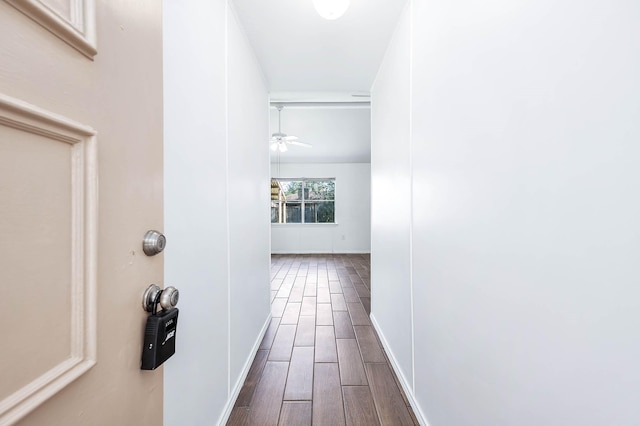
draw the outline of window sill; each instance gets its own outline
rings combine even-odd
[[[340,225],[337,223],[271,223],[272,227],[332,227]]]

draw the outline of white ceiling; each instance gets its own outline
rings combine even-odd
[[[284,107],[282,118],[282,131],[312,144],[312,148],[292,147],[280,156],[280,161],[313,163],[324,162],[370,162],[370,119],[369,98],[354,95],[368,95],[385,52],[406,0],[351,0],[348,10],[341,18],[332,21],[321,18],[315,10],[311,0],[233,0],[234,8],[260,63],[269,87],[271,101],[286,104],[290,102],[324,102],[324,107]],[[271,132],[277,131],[277,110],[271,109]],[[355,102],[367,102],[361,107],[336,106],[336,102]],[[267,150],[269,145],[267,136],[263,144]],[[272,154],[272,161],[277,161],[277,154]]]
[[[265,73],[273,100],[279,92],[368,92],[372,84],[393,31],[406,0],[351,0],[349,8],[341,18],[332,21],[321,18],[315,10],[311,0],[234,0],[235,8]]]
[[[370,109],[365,107],[296,107],[285,106],[281,114],[282,131],[287,134],[298,136],[300,141],[312,144],[312,148],[290,145],[287,152],[280,154],[280,163],[362,163],[370,162]],[[271,108],[270,122],[272,133],[278,130],[278,117],[276,108]],[[271,152],[271,162],[278,162],[278,153]],[[268,147],[268,140],[265,140],[265,147]]]

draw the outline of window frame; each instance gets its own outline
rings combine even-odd
[[[337,225],[336,202],[336,177],[316,178],[293,177],[291,178],[280,178],[272,177],[271,182],[276,181],[280,189],[280,193],[282,193],[282,188],[280,185],[281,182],[302,182],[301,195],[302,193],[301,199],[289,203],[300,205],[300,222],[271,222],[271,225],[283,226],[326,226]],[[333,203],[333,222],[305,222],[306,209],[306,205],[320,204],[318,203]],[[305,196],[306,182],[326,182],[331,180],[333,183],[333,199],[329,200],[323,200],[307,199]],[[284,200],[279,197],[279,199],[275,200],[271,198],[271,203],[276,203],[280,205],[286,204],[286,199]]]

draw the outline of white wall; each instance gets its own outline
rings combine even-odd
[[[337,163],[301,164],[281,163],[279,177],[332,178],[336,178],[336,224],[271,224],[271,253],[369,253],[371,248],[370,231],[371,227],[370,216],[370,163]],[[277,176],[278,165],[272,163],[272,175]]]
[[[175,285],[180,291],[180,312],[176,353],[164,366],[164,425],[209,424],[224,420],[248,365],[269,314],[269,229],[267,188],[269,180],[268,149],[254,149],[255,140],[263,140],[268,133],[267,93],[258,67],[231,10],[223,0],[179,2],[166,0],[164,4],[165,233],[169,242],[165,251],[165,285]],[[249,197],[240,197],[240,190]]]
[[[640,8],[636,2],[620,0],[610,2],[555,0],[509,2],[437,1],[413,0],[409,19],[401,21],[399,33],[410,31],[411,53],[402,55],[407,45],[392,44],[373,90],[373,109],[383,115],[393,113],[392,100],[407,102],[406,94],[391,91],[410,81],[409,100],[411,124],[395,131],[410,132],[410,156],[412,193],[411,268],[410,303],[398,300],[396,309],[413,310],[414,375],[399,358],[396,364],[422,421],[431,425],[640,425],[640,338],[640,290],[637,264],[640,257],[640,170],[637,165],[640,154],[640,61],[638,54]],[[374,114],[372,160],[374,220],[372,224],[372,313],[393,354],[406,352],[407,344],[390,339],[406,325],[378,319],[382,304],[375,302],[397,284],[384,279],[380,269],[393,267],[376,256],[377,241],[397,243],[376,219],[376,196],[390,166],[379,160],[382,138],[398,122],[378,123]],[[398,274],[406,274],[406,264],[396,267]],[[398,165],[407,163],[404,158],[393,161]]]
[[[270,215],[270,200],[269,151],[268,144],[264,142],[269,130],[268,99],[265,82],[253,52],[234,13],[228,16],[228,137],[227,141],[228,163],[228,183],[230,287],[230,374],[232,387],[240,388],[244,382],[243,370],[247,366],[247,355],[255,353],[257,332],[261,330],[270,311],[270,244],[269,237]]]
[[[389,344],[388,351],[392,358],[396,360],[400,367],[401,374],[408,378],[413,377],[411,296],[411,160],[410,156],[411,142],[409,126],[410,110],[409,61],[410,49],[409,14],[406,8],[400,18],[400,23],[391,41],[384,62],[381,66],[372,89],[372,237],[371,264],[372,288],[377,287],[372,302],[373,321],[377,322],[379,333],[393,328],[393,333],[384,333]]]
[[[371,111],[368,103],[364,105],[357,105],[339,106],[335,104],[330,106],[324,105],[286,105],[280,113],[281,128],[282,132],[299,137],[300,141],[311,144],[312,148],[291,145],[286,153],[280,155],[280,163],[370,163],[371,139]],[[278,132],[278,110],[273,106],[270,111],[270,124],[272,132]],[[279,152],[270,151],[272,163],[277,161]]]

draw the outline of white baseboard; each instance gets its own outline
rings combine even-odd
[[[329,251],[325,250],[298,250],[294,251],[288,250],[272,250],[270,254],[370,254],[370,250],[342,250],[334,252]]]
[[[270,312],[249,355],[242,370],[241,374],[233,388],[225,406],[224,410],[217,424],[220,426],[226,424],[230,416],[237,398],[247,377],[250,369],[267,329],[271,322],[271,314]]]
[[[430,426],[420,406],[415,398],[413,387],[409,385],[410,382],[408,381],[400,368],[396,358],[388,343],[388,342],[375,318],[373,312],[370,317],[373,326],[381,342],[393,369],[401,385],[419,423],[424,426]]]

